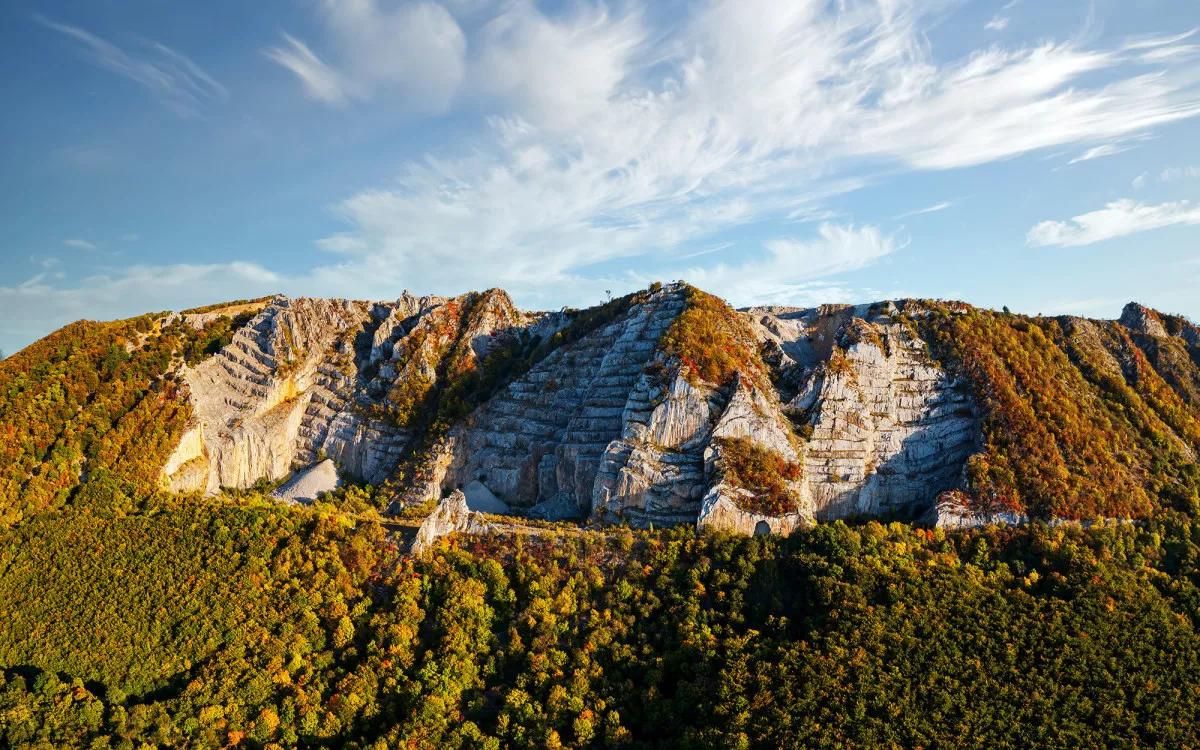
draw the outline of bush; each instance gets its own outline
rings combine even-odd
[[[788,484],[802,479],[803,471],[801,464],[788,461],[776,452],[766,448],[745,437],[734,438],[718,438],[713,441],[719,450],[718,468],[724,479],[734,486],[754,493],[755,498],[739,498],[737,504],[744,510],[757,514],[779,516],[798,510],[799,496]]]
[[[707,383],[721,387],[731,385],[738,372],[747,377],[764,390],[770,390],[770,380],[760,354],[758,344],[745,322],[728,304],[719,298],[689,286],[686,293],[686,307],[663,335],[660,345],[665,352],[680,361],[685,378],[694,385]]]

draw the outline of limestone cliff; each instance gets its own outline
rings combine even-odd
[[[789,414],[805,418],[812,431],[804,452],[806,498],[818,520],[877,515],[921,516],[941,492],[959,486],[967,457],[981,448],[978,413],[963,382],[949,376],[929,357],[925,343],[904,327],[891,322],[886,306],[864,311],[867,319],[849,315],[847,311],[773,315],[769,312],[760,313],[761,330],[790,330],[807,338],[829,337],[828,356],[801,374],[802,388],[785,407]],[[789,329],[771,317],[788,317],[808,324]],[[774,339],[787,351],[798,342],[777,335]],[[829,319],[844,321],[834,330]]]
[[[454,365],[460,372],[476,369],[498,334],[544,325],[548,316],[519,313],[504,292],[493,291],[450,299],[404,295],[393,303],[277,297],[233,336],[233,341],[215,356],[181,373],[195,411],[191,425],[164,469],[165,480],[174,491],[199,490],[211,494],[223,487],[247,487],[262,479],[276,480],[325,456],[337,462],[342,471],[377,484],[392,475],[411,440],[402,409],[420,408],[420,404],[401,403],[415,382],[433,389],[448,355],[462,350]]]
[[[449,298],[403,295],[392,303],[275,298],[218,355],[181,374],[195,414],[163,473],[172,489],[210,492],[277,479],[330,458],[340,471],[377,484],[394,477],[404,461],[404,482],[394,482],[395,510],[467,491],[467,504],[513,515],[647,526],[685,523],[746,533],[788,533],[801,524],[861,516],[920,519],[949,527],[1020,521],[1024,516],[1001,507],[967,507],[972,486],[969,459],[985,454],[984,408],[974,397],[983,382],[945,371],[921,336],[951,336],[953,316],[969,314],[967,306],[908,301],[811,308],[753,308],[739,312],[681,283],[652,288],[585,311],[522,313],[499,289]],[[1055,367],[1073,367],[1115,394],[1155,407],[1142,418],[1164,451],[1194,461],[1200,429],[1185,409],[1200,402],[1200,330],[1187,321],[1130,304],[1119,322],[1070,318],[1023,320],[991,312],[988,324],[1040,331],[1046,346],[1062,346]],[[721,445],[744,440],[793,470],[772,501],[728,472]]]
[[[414,471],[419,478],[398,505],[434,500],[466,485],[530,516],[573,517],[637,525],[690,523],[751,532],[763,521],[773,534],[789,531],[801,522],[871,514],[927,515],[939,493],[961,482],[963,462],[978,444],[978,420],[964,391],[928,360],[923,343],[886,319],[889,308],[758,309],[734,314],[751,348],[760,347],[777,374],[772,386],[762,362],[722,386],[696,377],[659,341],[690,303],[688,287],[670,284],[612,307],[611,318],[556,346],[562,332],[573,333],[572,315],[520,313],[499,290],[456,298],[416,297],[406,292],[392,303],[275,298],[218,355],[183,373],[196,416],[163,472],[173,490],[213,491],[279,479],[328,457],[346,473],[377,484],[387,479],[418,442],[427,447],[432,421],[469,410]],[[745,510],[745,489],[733,487],[717,472],[713,440],[744,437],[805,468],[796,507],[777,518]],[[464,393],[463,382],[480,391],[486,370],[512,356],[527,356],[532,364],[493,393]]]

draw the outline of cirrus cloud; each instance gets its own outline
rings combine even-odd
[[[1123,199],[1107,204],[1105,208],[1074,217],[1068,221],[1047,221],[1039,223],[1029,231],[1026,240],[1028,245],[1036,247],[1055,246],[1067,247],[1088,245],[1105,240],[1169,226],[1200,224],[1200,208],[1185,200],[1154,205],[1149,205],[1130,199]]]

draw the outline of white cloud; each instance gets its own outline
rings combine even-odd
[[[94,250],[97,246],[88,241],[81,239],[66,239],[62,241],[65,246],[78,249]]]
[[[1133,188],[1139,190],[1144,187],[1149,173],[1148,172],[1144,172],[1134,179],[1132,183]]]
[[[152,266],[135,266],[108,273],[89,276],[71,287],[52,283],[54,279],[61,281],[61,275],[50,278],[45,270],[14,286],[0,285],[0,348],[11,351],[48,332],[77,319],[107,320],[134,316],[145,312],[184,308],[226,299],[255,297],[279,291],[285,279],[255,264],[249,263]]]
[[[811,282],[824,276],[859,269],[872,264],[904,247],[905,243],[892,236],[883,235],[876,227],[824,223],[819,228],[816,236],[808,239],[784,238],[764,242],[767,252],[764,256],[747,260],[736,266],[721,264],[714,267],[696,267],[677,270],[669,275],[673,278],[678,277],[725,298],[735,305],[778,304],[802,304],[806,292],[812,290]]]
[[[1196,35],[1200,29],[1194,29],[1185,33],[1169,37],[1159,36],[1144,37],[1127,42],[1123,49],[1135,53],[1140,61],[1147,64],[1153,64],[1173,62],[1182,62],[1200,57],[1200,46],[1192,44],[1179,44]]]
[[[1169,226],[1200,224],[1200,208],[1185,200],[1154,205],[1148,205],[1129,199],[1124,199],[1107,204],[1106,208],[1071,218],[1070,222],[1056,221],[1041,222],[1029,231],[1026,242],[1031,246],[1084,246],[1105,240]]]
[[[512,98],[535,123],[569,127],[605,106],[621,82],[630,72],[631,59],[646,42],[647,34],[639,14],[614,15],[603,5],[581,6],[573,16],[553,21],[541,14],[531,0],[520,0],[486,25],[482,31],[481,52],[475,64],[476,76],[483,91]]]
[[[1069,161],[1067,165],[1072,165],[1078,163],[1121,153],[1132,149],[1134,147],[1128,146],[1119,146],[1115,144],[1105,144],[1089,149],[1077,157]]]
[[[689,243],[711,244],[719,232],[760,222],[832,218],[819,197],[856,189],[886,172],[948,169],[990,162],[1040,150],[1130,138],[1166,123],[1200,115],[1200,86],[1195,76],[1140,68],[1140,50],[1089,48],[1076,41],[981,49],[955,61],[936,58],[925,34],[940,15],[941,4],[906,0],[861,0],[833,4],[811,0],[718,0],[699,6],[680,24],[662,28],[639,2],[624,3],[620,13],[592,3],[552,17],[518,0],[473,38],[472,87],[504,96],[486,131],[454,151],[412,161],[393,184],[361,190],[334,207],[348,229],[321,242],[342,261],[330,276],[358,275],[425,289],[453,282],[470,286],[500,284],[518,291],[554,288],[619,258],[650,257]],[[1179,42],[1157,39],[1141,41],[1167,47]],[[1108,152],[1111,147],[1094,147],[1091,159]]]
[[[1188,166],[1186,167],[1177,167],[1165,169],[1159,176],[1160,181],[1171,181],[1187,179],[1195,179],[1200,178],[1200,167],[1194,166]]]
[[[338,73],[317,57],[304,43],[285,33],[284,38],[289,46],[283,48],[277,47],[264,51],[266,56],[299,76],[308,97],[331,104],[342,104],[346,99]]]
[[[340,104],[349,99],[370,99],[381,89],[390,88],[414,111],[440,112],[445,110],[459,89],[465,74],[466,39],[453,16],[440,4],[433,2],[402,2],[389,9],[381,9],[376,0],[321,0],[320,17],[337,62],[327,63],[302,42],[286,34],[287,47],[267,49],[264,54],[299,77],[309,97],[330,104]]]
[[[198,115],[212,103],[229,97],[226,88],[187,56],[157,42],[147,42],[148,55],[130,54],[111,43],[79,27],[56,22],[36,14],[34,20],[47,27],[72,38],[83,45],[92,63],[135,82],[148,90],[166,106],[184,116]]]
[[[1141,50],[1177,46],[1179,42],[1186,40],[1196,35],[1200,31],[1200,27],[1177,35],[1171,36],[1152,35],[1134,39],[1127,41],[1123,48],[1127,50],[1139,51]]]
[[[923,208],[905,212],[893,217],[893,220],[898,220],[914,216],[938,212],[944,210],[953,206],[954,204],[948,201],[945,201]]]
[[[1011,19],[1007,17],[996,15],[985,25],[985,30],[994,31],[1002,31],[1007,28]]]
[[[1185,48],[1187,37],[1147,38],[1105,46],[1076,39],[989,46],[960,54],[931,46],[952,0],[720,0],[676,4],[685,14],[666,14],[647,0],[569,2],[552,14],[529,0],[513,0],[487,10],[472,0],[453,4],[460,20],[436,2],[317,0],[320,29],[304,42],[288,40],[267,54],[299,77],[308,96],[332,104],[391,98],[431,112],[459,104],[466,114],[487,116],[482,130],[404,165],[396,179],[355,190],[331,209],[345,229],[318,242],[334,259],[303,277],[279,280],[287,292],[387,298],[403,287],[437,294],[500,284],[528,306],[587,302],[607,289],[632,288],[641,277],[612,269],[678,262],[677,257],[720,245],[739,227],[777,234],[779,222],[834,219],[828,199],[907,171],[955,169],[1046,151],[1073,153],[1134,138],[1162,125],[1200,116],[1200,77],[1186,54],[1171,53],[1146,66],[1148,52]],[[872,229],[826,224],[815,239],[779,240],[742,266],[713,265],[724,253],[694,254],[694,282],[733,294],[785,296],[812,288],[818,276],[877,262],[900,244]],[[218,297],[239,297],[251,282],[236,278]],[[756,293],[752,274],[770,274],[768,288]],[[107,294],[90,285],[76,294]]]

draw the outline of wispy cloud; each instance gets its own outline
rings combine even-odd
[[[472,64],[466,87],[500,96],[486,131],[455,152],[432,154],[409,163],[393,185],[363,189],[334,207],[348,229],[321,242],[340,259],[330,277],[370,276],[425,289],[446,283],[497,284],[523,289],[549,289],[614,259],[659,256],[663,249],[708,242],[721,232],[760,222],[817,216],[828,221],[829,206],[805,196],[854,189],[887,173],[969,167],[1036,151],[1121,142],[1162,125],[1200,115],[1200,83],[1192,72],[1142,68],[1138,52],[1124,47],[1095,48],[1077,40],[980,49],[955,60],[935,57],[926,33],[940,18],[932,4],[910,0],[865,0],[843,3],[716,0],[690,8],[683,22],[663,27],[636,0],[622,5],[622,13],[593,11],[547,17],[530,2],[516,2],[472,41],[472,59],[507,67],[520,87],[501,86]],[[571,88],[557,76],[562,69],[597,76]],[[1138,41],[1170,47],[1170,38]],[[594,70],[570,54],[597,61]]]
[[[254,297],[278,291],[285,279],[254,263],[225,264],[183,264],[163,266],[134,266],[112,272],[90,276],[67,288],[53,282],[55,277],[44,269],[16,286],[0,285],[0,338],[12,348],[76,319],[111,319],[131,316],[150,310],[179,309],[224,298],[231,293],[238,297]],[[20,310],[21,314],[8,314]]]
[[[765,254],[750,258],[738,265],[720,264],[714,267],[673,268],[668,274],[670,278],[684,278],[692,283],[722,296],[738,306],[764,304],[803,304],[811,282],[822,277],[869,266],[905,247],[907,242],[896,237],[883,234],[877,227],[825,223],[820,226],[815,236],[804,238],[778,238],[764,242]]]
[[[985,30],[992,31],[1002,31],[1006,29],[1011,21],[1011,17],[1004,15],[1022,1],[1020,0],[1012,0],[1003,6],[999,12],[995,14],[985,26]]]
[[[338,73],[311,51],[306,44],[287,34],[283,34],[288,46],[268,49],[263,53],[270,59],[290,70],[300,78],[306,93],[310,98],[332,104],[343,104],[346,99]]]
[[[1122,146],[1115,144],[1103,144],[1089,149],[1080,155],[1068,162],[1069,165],[1113,155],[1131,150],[1134,146]]]
[[[1145,186],[1146,180],[1149,174],[1148,172],[1144,172],[1133,180],[1132,185],[1134,189],[1139,190]]]
[[[666,14],[648,0],[571,3],[551,14],[531,0],[512,0],[497,6],[471,2],[470,22],[429,1],[324,0],[316,3],[318,27],[301,39],[286,37],[265,54],[300,83],[297,92],[329,105],[402,102],[429,113],[456,107],[487,118],[479,130],[411,160],[393,178],[350,191],[331,210],[344,229],[319,241],[332,259],[301,277],[260,284],[299,293],[389,297],[402,287],[442,293],[494,285],[506,286],[526,305],[579,304],[584,296],[641,283],[632,273],[612,278],[613,268],[654,267],[748,300],[814,293],[821,276],[882,262],[905,244],[873,227],[835,223],[831,198],[911,172],[955,169],[1059,150],[1071,157],[1099,144],[1115,144],[1200,115],[1200,77],[1185,50],[1192,40],[1176,35],[1109,43],[1081,38],[933,49],[948,3],[917,0],[719,0],[677,4],[682,14]],[[726,241],[740,227],[778,237],[780,223],[817,220],[818,227],[752,250],[741,265],[717,264],[726,254],[699,254]],[[98,284],[73,290],[49,289],[48,301],[109,296]],[[220,296],[254,296],[256,282],[233,274]],[[205,271],[199,292],[224,272],[222,267]],[[113,274],[113,284],[133,295],[134,282]],[[755,291],[753,275],[770,278],[769,290]]]
[[[938,212],[954,206],[953,202],[944,201],[939,203],[923,208],[910,211],[894,216],[892,220],[898,220],[914,216]]]
[[[229,97],[226,88],[187,56],[157,42],[146,42],[146,55],[130,54],[113,44],[82,28],[57,22],[36,14],[33,19],[38,23],[73,39],[83,47],[90,62],[137,83],[149,91],[166,106],[181,115],[190,116],[198,115],[213,102]]]
[[[96,245],[88,241],[81,239],[63,239],[63,245],[69,247],[79,249],[92,250],[96,249]]]
[[[1124,50],[1135,52],[1143,63],[1156,63],[1179,62],[1200,57],[1200,45],[1180,43],[1195,36],[1200,32],[1200,27],[1178,35],[1166,37],[1144,37],[1132,40],[1126,43]]]
[[[381,8],[377,0],[326,0],[318,6],[324,34],[333,53],[333,62],[327,62],[306,44],[285,33],[286,46],[264,50],[266,56],[294,73],[310,98],[332,105],[340,105],[351,99],[369,99],[380,89],[392,89],[415,111],[443,112],[457,93],[465,75],[466,61],[466,41],[464,33],[450,13],[441,4],[425,1],[392,3],[390,8]]]
[[[1169,226],[1200,224],[1200,208],[1185,200],[1154,205],[1148,205],[1129,199],[1123,199],[1108,204],[1105,208],[1075,217],[1068,221],[1046,221],[1038,224],[1029,231],[1026,240],[1029,246],[1084,246],[1105,240]]]
[[[1200,178],[1200,167],[1194,166],[1187,166],[1183,167],[1176,167],[1165,169],[1159,176],[1160,181],[1166,182],[1171,181],[1189,179],[1196,179]]]
[[[139,239],[139,235],[136,233],[126,233],[121,236],[121,240],[127,242],[134,242]]]

